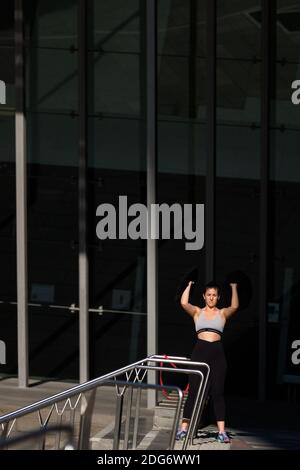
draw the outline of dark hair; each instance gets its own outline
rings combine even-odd
[[[219,295],[220,295],[220,291],[221,289],[219,285],[214,281],[211,281],[205,285],[203,289],[203,294],[205,294],[207,290],[213,288],[217,290],[218,294]]]

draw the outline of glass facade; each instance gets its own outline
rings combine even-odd
[[[248,287],[242,285],[239,290],[241,303],[239,312],[231,318],[227,325],[224,340],[229,364],[228,371],[228,392],[235,394],[240,380],[244,384],[238,394],[249,396],[254,395],[258,385],[258,340],[259,328],[258,291],[257,280],[259,272],[259,198],[261,125],[260,121],[261,89],[261,30],[253,22],[251,14],[251,3],[258,8],[259,3],[249,2],[246,9],[242,11],[238,2],[217,2],[216,87],[216,216],[215,220],[216,246],[216,272],[221,284],[233,271],[241,271],[248,277]],[[226,305],[230,299],[230,290],[225,285],[223,301]],[[251,294],[242,291],[252,285]],[[244,295],[248,296],[248,302],[244,302]]]
[[[0,101],[0,188],[1,194],[0,201],[0,234],[1,242],[0,246],[1,266],[0,272],[1,286],[0,303],[1,329],[0,340],[4,342],[6,351],[6,360],[1,362],[1,371],[10,374],[15,374],[17,369],[17,311],[16,304],[17,296],[16,273],[16,189],[15,182],[16,178],[15,163],[15,123],[14,119],[15,107],[14,38],[14,13],[13,2],[7,0],[2,3],[2,18],[0,24]]]
[[[269,365],[268,374],[268,395],[288,399],[294,397],[300,380],[299,373],[299,365],[291,359],[295,349],[292,344],[300,338],[300,322],[298,313],[299,299],[299,284],[300,280],[298,240],[299,234],[299,213],[297,206],[299,196],[300,172],[298,133],[300,133],[299,106],[293,104],[291,98],[293,90],[291,86],[293,81],[299,79],[300,59],[299,49],[300,9],[296,2],[278,0],[274,8],[277,20],[274,36],[276,39],[273,46],[271,67],[274,72],[271,85],[273,90],[270,123],[270,223],[271,227],[270,248],[270,282],[268,294],[268,326],[267,361]]]
[[[206,3],[201,1],[190,2],[178,1],[170,1],[157,3],[157,158],[157,201],[161,203],[176,204],[203,204],[205,199],[206,143],[206,108],[207,104],[206,93],[207,82],[206,59]],[[178,356],[190,356],[193,343],[193,326],[189,317],[183,314],[181,309],[174,301],[177,284],[182,274],[197,264],[204,267],[205,263],[204,250],[188,252],[185,248],[186,239],[160,240],[158,244],[158,293],[159,299],[158,316],[158,348],[161,353]],[[201,293],[195,297],[195,302],[201,302]]]
[[[145,85],[143,77],[143,70],[145,50],[143,31],[144,13],[142,4],[137,0],[103,2],[89,1],[88,62],[89,71],[88,112],[88,168],[89,244],[90,282],[89,288],[90,306],[94,311],[89,314],[90,330],[90,369],[92,378],[135,361],[139,357],[146,356],[146,240],[131,240],[124,238],[98,240],[95,228],[100,218],[96,216],[97,208],[104,203],[112,204],[116,209],[116,217],[119,221],[120,215],[127,217],[119,205],[120,195],[127,198],[126,206],[137,203],[146,204],[146,167],[144,109],[145,105]],[[104,314],[100,316],[96,309],[103,305]]]
[[[78,6],[76,1],[66,3],[47,1],[27,2],[25,33],[26,42],[25,46],[27,145],[28,274],[29,324],[29,373],[33,376],[46,376],[77,380],[79,363],[78,326],[78,315],[69,311],[70,304],[78,305],[78,112],[78,33],[77,26]]]
[[[93,378],[147,356],[147,324],[149,293],[147,274],[147,239],[127,239],[120,228],[129,206],[137,203],[146,205],[148,200],[147,178],[152,164],[155,171],[155,198],[157,203],[202,204],[209,208],[211,225],[203,249],[196,251],[186,251],[185,239],[160,239],[157,243],[157,353],[190,356],[194,341],[193,324],[174,301],[177,284],[182,274],[197,264],[200,274],[199,285],[206,280],[206,267],[213,253],[213,273],[223,288],[222,304],[229,302],[228,275],[236,270],[243,274],[247,291],[241,292],[241,309],[226,326],[224,341],[229,364],[228,393],[256,397],[260,380],[265,381],[267,398],[288,399],[299,378],[297,367],[291,360],[293,341],[299,339],[299,278],[297,242],[299,236],[298,209],[300,171],[298,155],[299,107],[291,102],[291,83],[299,78],[299,9],[295,1],[268,2],[270,23],[264,23],[263,2],[217,1],[214,13],[210,2],[202,0],[157,0],[155,22],[156,53],[152,71],[147,68],[150,48],[148,32],[150,21],[146,2],[142,0],[29,0],[24,3],[24,49],[27,192],[28,335],[30,376],[78,381],[80,364],[80,292],[88,301],[88,377]],[[0,374],[17,374],[17,285],[16,254],[16,141],[15,123],[17,90],[15,75],[14,4],[3,0],[0,30],[0,91],[1,265],[0,312],[2,320],[0,339],[6,346],[6,360],[0,367]],[[116,207],[116,237],[99,240],[96,231],[101,203]],[[149,118],[149,75],[155,74],[155,114]],[[89,261],[85,289],[79,259],[84,254]],[[155,129],[154,153],[149,166],[149,128]],[[87,223],[86,252],[80,252],[83,217]],[[266,221],[268,232],[268,248],[262,252],[262,220]],[[267,285],[260,284],[264,262],[267,267]],[[270,33],[273,41],[267,51],[262,47]],[[84,146],[86,171],[79,165]],[[195,303],[201,304],[201,291],[192,295]],[[120,207],[120,196],[127,197],[127,206]],[[86,185],[86,193],[79,192],[82,178]],[[214,98],[210,96],[212,82],[216,84]],[[267,162],[268,175],[261,170]],[[85,213],[78,209],[83,201]],[[266,64],[270,73],[266,81]],[[86,22],[80,17],[84,10]],[[212,37],[216,48],[211,48]]]

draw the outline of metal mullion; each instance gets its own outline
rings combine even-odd
[[[216,209],[215,196],[216,186],[215,182],[216,178],[216,0],[207,0],[207,84],[208,82],[207,91],[207,162],[206,183],[205,196],[206,194],[205,207],[205,233],[206,273],[206,280],[209,281],[215,277],[215,223]]]
[[[25,90],[24,55],[24,35],[23,0],[15,0],[15,65],[16,101],[15,124],[15,141],[16,163],[16,221],[17,249],[17,295],[18,305],[17,309],[18,339],[18,371],[19,387],[27,387],[28,383],[28,303],[27,247],[27,197],[26,146]]]
[[[189,203],[194,204],[198,198],[196,185],[195,164],[195,134],[197,110],[197,82],[196,78],[197,72],[197,61],[196,57],[197,47],[197,0],[190,0],[189,5],[189,23],[190,27],[189,44],[189,54],[188,58],[189,80],[188,95],[189,93],[189,123],[188,130],[189,134],[188,143],[188,199]]]
[[[258,386],[258,396],[260,400],[264,400],[266,396],[266,350],[267,316],[268,273],[268,260],[269,208],[269,173],[270,151],[270,110],[271,88],[271,55],[273,51],[273,42],[275,38],[272,35],[272,24],[276,28],[275,14],[272,19],[272,9],[276,8],[276,3],[270,0],[262,1],[262,35],[261,39],[262,59],[261,105],[261,131],[260,186],[259,233],[259,297],[258,301],[259,319]]]
[[[146,142],[147,164],[147,197],[148,217],[151,213],[150,207],[156,202],[157,151],[156,106],[156,76],[157,72],[156,45],[156,0],[148,0],[146,3]],[[158,306],[157,297],[157,243],[155,239],[151,239],[151,230],[156,228],[150,225],[155,223],[149,219],[148,225],[147,254],[147,355],[157,354],[157,310]],[[149,408],[153,408],[156,404],[156,395],[155,390],[148,390],[147,403]],[[156,383],[156,376],[155,371],[148,371],[148,383]]]
[[[78,262],[79,276],[79,370],[80,382],[86,382],[89,378],[89,330],[88,309],[89,305],[88,286],[89,279],[88,272],[89,266],[88,259],[87,236],[87,137],[87,5],[85,0],[79,0],[78,11],[78,45],[79,55],[78,59],[79,67],[79,184],[78,191],[79,245],[79,258]]]

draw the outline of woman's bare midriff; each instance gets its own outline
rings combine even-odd
[[[218,334],[214,332],[204,331],[206,332],[201,332],[198,334],[198,338],[202,340],[208,341],[209,342],[213,342],[221,340],[221,335]]]

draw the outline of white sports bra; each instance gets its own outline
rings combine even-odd
[[[197,333],[204,331],[211,331],[215,332],[221,335],[224,329],[225,321],[221,315],[221,313],[219,309],[217,309],[217,311],[213,319],[208,319],[205,314],[204,309],[201,309],[201,311],[197,318],[195,322],[195,328]]]

